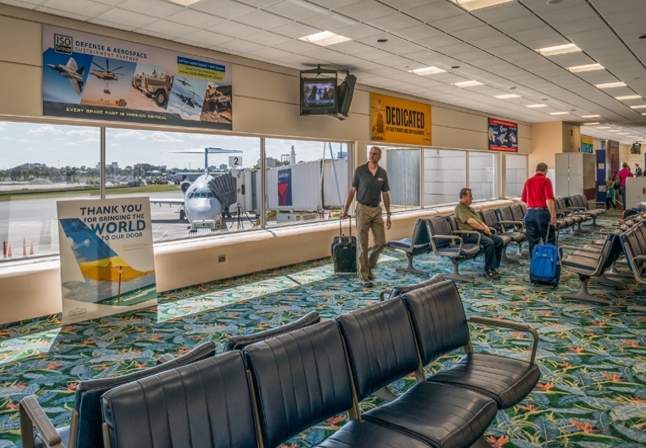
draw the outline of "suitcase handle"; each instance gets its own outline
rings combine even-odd
[[[342,229],[343,215],[341,215],[339,223],[339,236],[341,239],[342,235]],[[352,237],[351,228],[352,224],[352,220],[351,215],[348,215],[349,223],[349,237]]]

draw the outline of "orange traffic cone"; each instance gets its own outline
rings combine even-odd
[[[10,258],[12,257],[12,251],[11,244],[9,244],[8,247],[7,257]]]
[[[32,242],[30,246],[30,250],[29,255],[34,255],[34,243]]]

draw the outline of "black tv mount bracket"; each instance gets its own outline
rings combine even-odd
[[[333,74],[336,76],[337,72],[336,70],[321,68],[320,63],[316,68],[305,70],[303,70],[299,73],[304,74]]]

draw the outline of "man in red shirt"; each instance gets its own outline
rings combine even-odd
[[[536,166],[536,174],[527,180],[524,186],[521,199],[527,206],[527,210],[524,220],[527,238],[529,244],[530,258],[533,253],[534,246],[538,244],[541,238],[551,244],[555,244],[556,236],[556,230],[555,226],[557,222],[554,200],[554,195],[551,180],[546,177],[548,166],[542,162]]]

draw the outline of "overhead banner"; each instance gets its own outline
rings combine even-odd
[[[431,123],[431,105],[378,94],[371,93],[371,108],[370,112],[371,122],[371,141],[377,142],[411,144],[423,146],[432,146]]]
[[[144,123],[232,130],[232,64],[177,53],[159,48],[67,29],[43,25],[43,115],[49,116],[135,123]]]
[[[581,137],[581,152],[586,153],[592,153],[593,151],[593,139],[588,137]]]
[[[57,201],[63,310],[63,323],[76,322],[156,305],[157,301],[149,197],[97,200]]]
[[[518,152],[518,132],[516,123],[508,122],[495,119],[489,117],[488,124],[488,134],[489,150],[495,151],[514,152]]]

